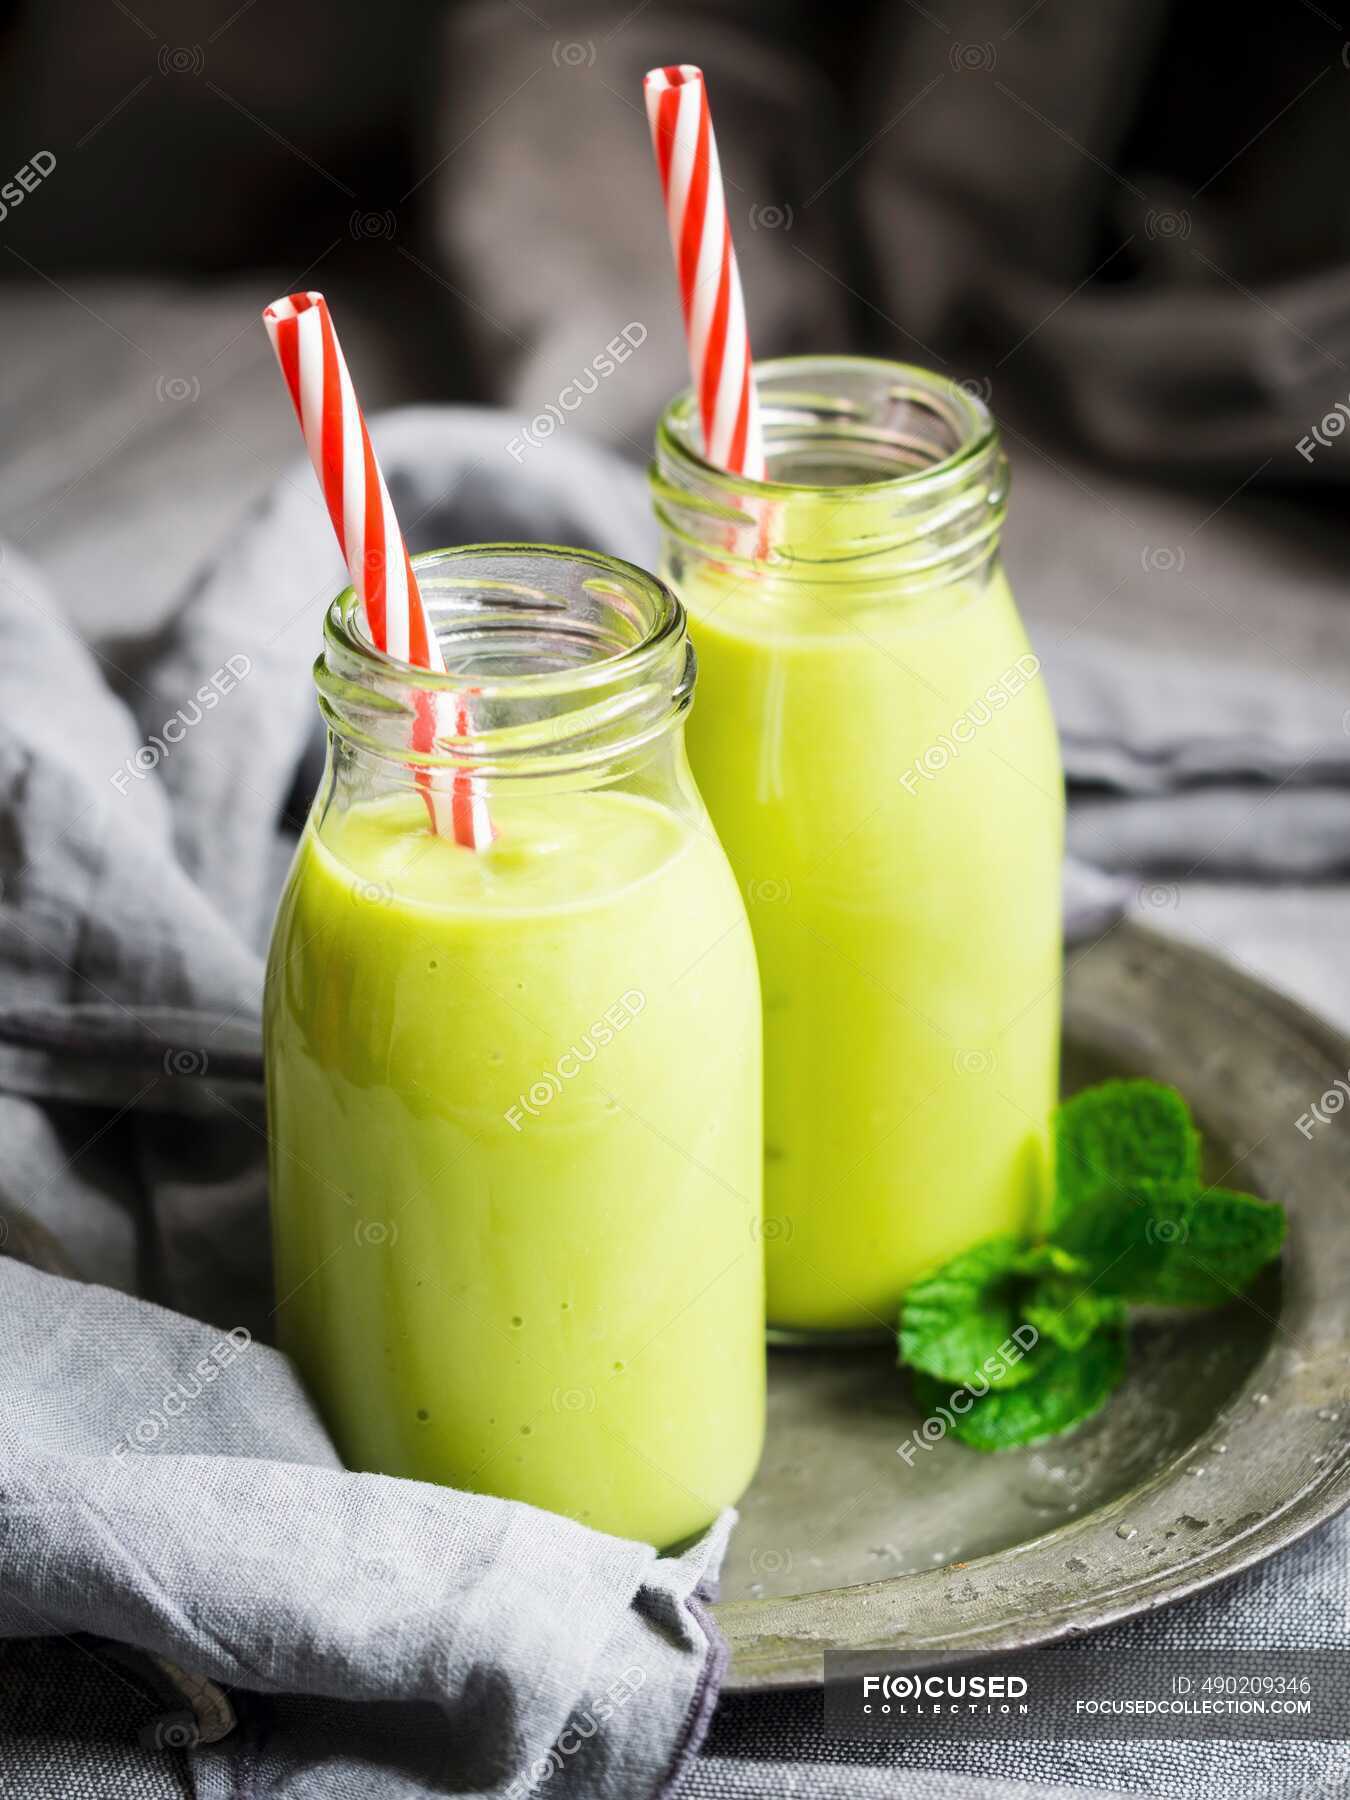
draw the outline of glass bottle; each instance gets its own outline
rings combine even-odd
[[[788,1336],[892,1331],[901,1293],[915,1278],[987,1235],[1028,1231],[1045,1203],[1058,1062],[1061,950],[1062,775],[1051,712],[998,556],[1008,479],[995,425],[980,398],[920,368],[852,357],[803,357],[757,365],[770,479],[732,477],[703,460],[691,395],[677,397],[660,424],[651,487],[664,538],[663,573],[687,606],[700,666],[700,699],[688,733],[691,762],[750,909],[765,1003],[766,1160],[765,1226],[769,1324]]]
[[[447,673],[413,669],[372,649],[350,590],[330,606],[316,678],[329,737],[328,763],[274,927],[264,1004],[279,1335],[305,1376],[349,1465],[530,1501],[612,1532],[668,1546],[703,1527],[746,1486],[760,1452],[763,1410],[760,1000],[743,903],[689,772],[683,740],[695,673],[682,608],[662,583],[630,565],[578,551],[502,545],[442,551],[414,559]],[[488,848],[468,848],[430,830],[426,791],[459,775],[485,799],[495,833]],[[456,694],[456,706],[433,703],[442,733],[426,755],[411,751],[413,719],[427,694]]]

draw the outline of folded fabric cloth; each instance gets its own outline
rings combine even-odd
[[[1198,782],[1350,784],[1350,697],[1315,676],[1267,668],[1259,674],[1175,655],[1166,660],[1115,643],[1108,655],[1090,639],[1077,637],[1043,653],[1071,783],[1140,795],[1162,795]]]
[[[222,1331],[95,1285],[78,1285],[5,1262],[0,1337],[5,1409],[0,1441],[5,1497],[0,1570],[0,1636],[90,1631],[152,1651],[200,1675],[249,1690],[434,1705],[443,1731],[433,1761],[413,1768],[427,1784],[451,1764],[457,1793],[521,1794],[547,1768],[556,1794],[627,1799],[668,1791],[715,1693],[720,1651],[695,1592],[719,1561],[727,1520],[683,1558],[668,1558],[533,1508],[417,1482],[345,1472],[286,1359],[238,1327]],[[327,1750],[312,1767],[285,1770],[287,1794],[328,1796],[343,1772]]]
[[[717,1686],[720,1649],[698,1597],[715,1573],[728,1522],[681,1558],[665,1558],[531,1509],[416,1483],[346,1473],[284,1358],[266,1346],[270,1308],[258,1021],[263,945],[286,853],[315,782],[321,749],[309,676],[323,603],[343,583],[326,516],[307,469],[297,465],[242,522],[152,639],[81,644],[36,570],[11,552],[0,563],[0,1112],[9,1152],[0,1181],[0,1537],[0,1636],[91,1633],[141,1647],[196,1676],[279,1697],[291,1727],[268,1740],[267,1784],[297,1795],[359,1792],[367,1761],[398,1765],[396,1793],[523,1794],[532,1770],[554,1794],[639,1799],[668,1789],[702,1734]],[[1273,806],[1296,788],[1315,818],[1300,842],[1301,867],[1328,870],[1342,860],[1346,735],[1309,683],[1176,678],[1077,641],[1046,670],[1064,729],[1069,778],[1101,794],[1080,833],[1096,864],[1071,869],[1070,930],[1103,930],[1130,889],[1125,871],[1165,867],[1199,816],[1260,781]],[[656,547],[641,471],[579,437],[558,439],[518,465],[507,450],[522,422],[500,412],[416,409],[375,421],[379,450],[414,545],[513,538],[581,544],[651,564]],[[1110,808],[1133,807],[1132,834],[1112,832]],[[1259,852],[1235,830],[1232,855],[1257,868]]]

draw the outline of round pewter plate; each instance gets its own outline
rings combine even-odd
[[[1070,961],[1066,982],[1066,1092],[1120,1073],[1173,1082],[1187,1097],[1207,1139],[1209,1179],[1281,1201],[1292,1221],[1283,1261],[1242,1298],[1213,1313],[1135,1315],[1129,1376],[1101,1414],[1066,1439],[990,1457],[946,1439],[904,1461],[896,1451],[921,1421],[889,1348],[771,1353],[768,1445],[730,1548],[717,1615],[732,1650],[729,1690],[819,1684],[825,1650],[885,1649],[895,1669],[922,1668],[1045,1644],[1169,1603],[1272,1555],[1350,1502],[1350,1116],[1329,1116],[1306,1137],[1296,1123],[1350,1067],[1350,1043],[1300,1008],[1210,955],[1125,923]]]

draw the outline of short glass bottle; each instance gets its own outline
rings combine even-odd
[[[759,1455],[763,1420],[760,1000],[744,906],[689,771],[682,740],[695,674],[682,608],[662,583],[630,565],[578,551],[502,545],[437,552],[414,561],[447,667],[439,676],[392,661],[364,639],[350,590],[330,607],[316,677],[329,734],[328,763],[275,924],[264,1009],[280,1342],[296,1359],[349,1465],[530,1501],[615,1533],[666,1546],[700,1529],[745,1488]],[[485,798],[496,836],[481,850],[431,832],[425,790],[459,776]],[[414,754],[412,725],[428,694],[468,696],[473,729]],[[442,725],[461,709],[432,701]]]

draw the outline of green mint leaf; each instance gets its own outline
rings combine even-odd
[[[1119,1187],[1104,1188],[1091,1198],[1081,1200],[1057,1228],[1059,1244],[1085,1265],[1100,1292],[1127,1296],[1148,1283],[1164,1258],[1168,1241],[1180,1231],[1174,1221],[1184,1213],[1197,1188],[1190,1178],[1176,1180],[1137,1178]]]
[[[1087,1262],[1058,1245],[1042,1242],[1025,1248],[1016,1259],[1015,1268],[1018,1274],[1026,1276],[1057,1275],[1091,1277],[1091,1267]]]
[[[1033,1326],[1039,1336],[1070,1350],[1080,1349],[1103,1325],[1118,1323],[1124,1316],[1124,1305],[1114,1294],[1095,1292],[1093,1264],[1057,1245],[1045,1243],[1025,1249],[1016,1262],[1018,1273],[1028,1278],[1024,1283],[1020,1308],[1021,1319]]]
[[[1187,1181],[1152,1181],[1140,1179],[1123,1195],[1105,1195],[1076,1212],[1060,1231],[1065,1245],[1095,1268],[1095,1290],[1138,1304],[1211,1306],[1223,1304],[1245,1290],[1264,1267],[1279,1255],[1288,1224],[1282,1206],[1225,1188],[1202,1189]]]
[[[969,1447],[988,1453],[1032,1444],[1071,1430],[1099,1411],[1124,1375],[1127,1355],[1125,1326],[1119,1324],[1103,1329],[1080,1350],[1072,1351],[1043,1342],[1034,1347],[1019,1367],[1030,1367],[1030,1378],[1018,1386],[995,1389],[982,1398],[972,1399],[968,1411],[956,1412],[941,1384],[922,1374],[915,1376],[915,1398],[926,1416],[949,1416],[954,1434]]]
[[[1256,1199],[1255,1193],[1238,1193],[1232,1188],[1204,1188],[1181,1207],[1154,1198],[1145,1228],[1163,1243],[1163,1253],[1127,1297],[1140,1305],[1163,1307],[1221,1307],[1250,1287],[1262,1269],[1279,1255],[1288,1225],[1282,1205]]]
[[[1029,1377],[1026,1359],[1013,1361],[998,1354],[1018,1323],[1019,1283],[1016,1266],[1024,1250],[1012,1236],[990,1239],[952,1260],[908,1290],[902,1303],[899,1334],[900,1361],[934,1378],[950,1392],[982,1377],[999,1386],[1011,1386]]]
[[[1146,1080],[1114,1080],[1092,1087],[1059,1106],[1056,1115],[1056,1182],[1050,1234],[1057,1243],[1068,1243],[1059,1227],[1082,1206],[1094,1203],[1104,1194],[1120,1194],[1142,1178],[1199,1182],[1201,1141],[1184,1100],[1174,1089]]]
[[[1027,1246],[1010,1237],[992,1239],[953,1259],[908,1292],[901,1307],[900,1360],[914,1368],[914,1392],[926,1414],[941,1417],[961,1442],[985,1452],[1035,1443],[1071,1430],[1098,1411],[1126,1372],[1126,1304],[1217,1305],[1242,1292],[1280,1252],[1287,1226],[1283,1208],[1244,1193],[1201,1185],[1201,1138],[1179,1093],[1148,1080],[1108,1081],[1060,1106],[1056,1115],[1057,1182],[1050,1241]],[[1029,1327],[1038,1335],[1028,1354],[1021,1354]]]
[[[1022,1306],[1022,1318],[1036,1329],[1040,1337],[1070,1351],[1081,1350],[1103,1327],[1118,1325],[1125,1317],[1125,1303],[1112,1293],[1100,1293],[1086,1283],[1084,1276],[1056,1273],[1041,1277],[1032,1287]]]

